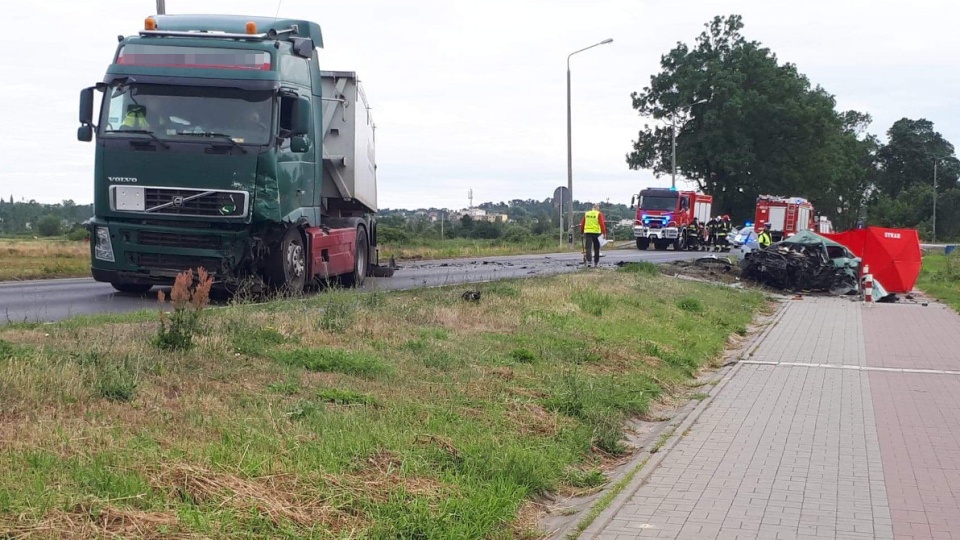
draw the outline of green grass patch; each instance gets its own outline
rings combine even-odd
[[[620,272],[650,276],[660,276],[660,267],[656,264],[644,261],[639,262],[635,262],[627,263],[617,269]]]
[[[371,377],[387,374],[391,371],[390,367],[380,359],[368,353],[347,351],[340,349],[319,349],[301,348],[297,349],[277,351],[271,354],[274,359],[281,363],[314,371],[343,373],[349,375]]]
[[[341,405],[359,404],[366,405],[372,405],[376,404],[376,399],[366,394],[347,389],[327,388],[329,389],[322,389],[317,392],[317,397],[323,401]]]
[[[950,306],[960,313],[960,252],[955,251],[949,255],[941,253],[929,253],[924,255],[921,272],[916,285],[922,291]]]
[[[414,538],[501,539],[523,537],[517,513],[528,500],[564,489],[595,490],[605,486],[604,456],[625,452],[624,420],[647,413],[660,395],[687,396],[692,373],[721,354],[730,334],[743,330],[764,301],[759,294],[664,278],[652,272],[627,270],[603,276],[582,273],[482,285],[483,297],[477,304],[460,301],[461,287],[374,293],[335,290],[309,298],[258,305],[235,304],[208,311],[191,350],[165,353],[148,344],[157,324],[157,312],[78,318],[47,325],[0,326],[0,431],[17,434],[0,449],[0,531],[11,523],[33,535],[80,537],[104,523],[126,524],[143,537],[275,538]],[[697,299],[700,308],[690,309],[684,300]],[[55,522],[62,530],[41,529]]]

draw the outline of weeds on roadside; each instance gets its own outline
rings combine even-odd
[[[356,306],[347,298],[341,297],[331,298],[331,300],[326,304],[317,326],[323,330],[329,332],[341,332],[347,330],[352,326],[356,310]]]
[[[170,303],[174,310],[169,316],[160,309],[160,324],[157,335],[153,341],[154,345],[161,350],[170,351],[185,351],[194,347],[193,339],[200,329],[200,323],[201,313],[208,303],[213,279],[202,266],[197,272],[197,284],[193,286],[193,270],[187,270],[180,273],[176,278],[170,294]],[[162,306],[166,301],[166,296],[162,290],[158,292],[158,299]]]

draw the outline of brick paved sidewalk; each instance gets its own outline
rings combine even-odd
[[[697,420],[638,489],[627,489],[581,538],[615,540],[638,538],[744,538],[755,539],[960,538],[960,491],[960,317],[940,306],[878,305],[867,308],[845,299],[810,298],[789,302],[779,320],[748,361],[735,367]]]

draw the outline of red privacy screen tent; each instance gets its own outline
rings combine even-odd
[[[822,235],[846,246],[863,261],[863,265],[869,265],[870,273],[888,292],[907,293],[912,290],[921,269],[921,249],[917,231],[910,229],[892,229],[876,227],[869,227],[865,229],[852,230],[839,233]]]

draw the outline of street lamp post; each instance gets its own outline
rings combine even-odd
[[[671,189],[676,190],[676,174],[677,170],[676,165],[676,112],[674,112],[670,114],[671,126],[671,167],[672,171],[671,180]],[[710,100],[703,99],[689,105],[688,107],[692,107],[701,104],[706,103]]]
[[[571,233],[571,240],[573,237],[574,223],[573,223],[572,166],[572,131],[571,108],[571,81],[570,58],[574,55],[600,45],[612,43],[613,39],[609,38],[600,42],[573,52],[568,55],[567,62],[566,80],[567,100],[567,165],[568,187],[571,202],[568,209],[568,220]]]
[[[937,195],[937,171],[939,158],[934,163],[933,188],[933,202],[932,225],[933,232],[932,233],[932,241],[935,245],[936,241],[936,217]]]

